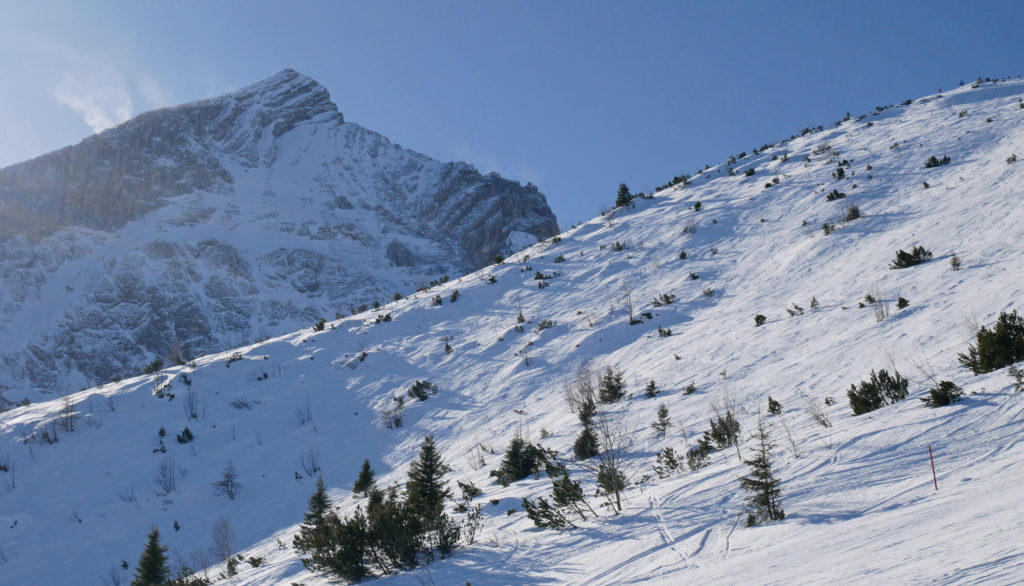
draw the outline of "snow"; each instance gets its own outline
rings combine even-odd
[[[449,482],[471,480],[484,490],[485,522],[478,541],[445,560],[384,579],[393,584],[631,583],[1015,583],[1024,572],[1024,548],[1017,537],[1024,518],[1017,488],[1024,479],[1024,402],[1004,370],[974,377],[955,360],[972,339],[972,328],[1018,306],[1024,269],[1024,211],[1019,202],[1024,166],[1005,162],[1010,153],[1024,154],[1024,81],[1009,81],[932,96],[787,142],[739,161],[735,169],[757,168],[752,177],[726,175],[727,163],[705,171],[686,187],[669,189],[512,255],[506,261],[370,312],[329,322],[322,333],[308,329],[69,396],[78,414],[74,432],[59,431],[58,443],[39,441],[64,406],[60,399],[0,413],[0,464],[8,457],[11,471],[0,474],[0,584],[97,583],[112,570],[127,582],[152,525],[184,559],[209,545],[211,526],[224,515],[237,533],[237,551],[266,560],[259,568],[243,562],[234,584],[328,584],[329,578],[307,572],[289,546],[316,480],[301,469],[302,455],[317,454],[332,500],[346,514],[360,502],[349,491],[364,458],[369,458],[382,485],[402,481],[424,435],[433,434],[453,470]],[[502,488],[487,478],[515,431],[558,451],[591,496],[595,482],[570,456],[579,425],[562,398],[562,385],[583,364],[624,370],[632,398],[609,407],[608,414],[633,434],[627,469],[633,482],[618,516],[592,498],[601,515],[566,533],[538,529],[521,513],[520,500],[549,493],[550,480],[535,477]],[[733,449],[713,453],[710,467],[665,479],[649,478],[656,451],[670,445],[680,452],[706,429],[711,404],[731,396],[747,439],[770,395],[784,405],[782,415],[764,418],[771,425],[786,520],[748,529],[737,479],[747,471]],[[868,414],[852,417],[844,391],[877,368],[896,369],[911,380],[909,399]],[[440,393],[424,402],[409,399],[400,428],[385,429],[380,414],[418,378],[437,383]],[[961,403],[933,410],[921,406],[932,378],[955,381],[969,393]],[[910,269],[889,270],[895,251],[917,244],[933,250],[935,259]],[[211,486],[229,460],[238,469],[241,488],[235,501],[216,495]],[[177,490],[159,495],[153,476],[171,458],[177,474]],[[674,425],[662,440],[649,427],[659,403],[668,405]],[[830,398],[828,429],[813,422],[804,400]],[[884,321],[857,303],[874,291],[890,304]],[[654,319],[628,326],[624,299],[628,292],[637,313],[650,311]],[[201,417],[188,420],[183,405],[190,389],[196,393]],[[836,220],[853,203],[864,216],[847,224]],[[653,308],[650,300],[663,292],[677,295],[673,304]],[[923,169],[930,155],[951,157],[947,166]],[[842,159],[851,161],[843,181],[830,175]],[[174,438],[187,425],[197,439],[181,445]],[[642,396],[648,379],[661,389],[655,400]],[[934,451],[938,490],[933,489],[928,448]],[[297,414],[308,403],[314,418],[303,425]],[[847,193],[846,199],[825,202],[832,188]],[[960,272],[949,268],[953,252],[964,260]],[[554,275],[539,289],[535,272]],[[835,221],[835,233],[823,235],[822,223]],[[785,309],[795,303],[805,312],[791,317]],[[768,323],[755,328],[754,314],[765,314]],[[516,331],[519,310],[529,321]],[[896,310],[899,295],[911,303]]]

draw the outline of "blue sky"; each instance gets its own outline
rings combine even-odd
[[[460,159],[541,188],[564,227],[590,217],[613,200],[619,181],[646,192],[674,176],[816,125],[952,87],[980,76],[1003,77],[1024,75],[1024,10],[1019,2],[621,2],[488,1],[275,2],[0,2],[0,167],[53,150],[142,111],[228,92],[290,66],[325,85],[348,121],[360,123],[405,146],[443,160]]]

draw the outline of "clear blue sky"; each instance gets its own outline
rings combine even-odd
[[[150,109],[224,93],[291,66],[325,85],[346,117],[415,150],[443,160],[460,159],[541,188],[564,226],[593,216],[601,205],[612,202],[620,181],[645,192],[675,175],[785,137],[804,127],[831,123],[845,115],[955,87],[960,80],[1024,75],[1024,5],[1020,2],[788,2],[416,1],[336,2],[0,2],[0,167],[79,141],[93,131]]]

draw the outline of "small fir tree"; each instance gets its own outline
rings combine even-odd
[[[546,473],[552,481],[552,501],[557,506],[570,509],[580,515],[581,519],[586,520],[586,516],[581,504],[587,508],[593,516],[597,517],[596,513],[585,499],[583,489],[579,482],[571,479],[564,464],[559,463],[546,465]]]
[[[583,429],[575,441],[573,447],[574,456],[580,460],[586,460],[591,458],[600,452],[600,444],[596,434],[594,432],[591,425],[584,425]]]
[[[491,476],[496,478],[499,483],[505,486],[539,472],[550,460],[551,455],[541,447],[528,442],[517,434],[510,443],[506,451],[503,459],[498,469],[491,472]]]
[[[645,395],[649,398],[653,398],[657,396],[658,390],[656,384],[654,380],[650,380],[647,384],[645,388]],[[659,333],[662,331],[659,327]],[[669,334],[672,330],[668,330]]]
[[[771,463],[771,450],[775,447],[772,443],[767,426],[759,419],[757,431],[752,437],[756,441],[754,458],[744,461],[750,468],[750,474],[740,478],[739,482],[742,489],[750,493],[746,500],[748,509],[747,526],[753,526],[769,520],[780,520],[785,518],[785,514],[781,506],[781,497],[780,482],[774,475]]]
[[[131,585],[136,586],[155,586],[164,584],[169,580],[170,572],[167,555],[167,546],[161,545],[159,530],[154,526],[148,535],[147,543],[139,560]]]
[[[659,478],[666,478],[676,474],[682,470],[683,462],[682,456],[676,453],[672,447],[666,447],[657,453],[656,457],[656,461],[653,467]]]
[[[607,366],[604,373],[601,378],[598,394],[599,401],[603,403],[614,403],[620,401],[625,395],[625,388],[624,375],[622,371],[616,372],[611,366]]]
[[[625,206],[630,204],[632,200],[628,186],[624,183],[620,183],[617,193],[615,204],[616,208]]]
[[[375,486],[375,473],[370,464],[369,460],[365,459],[358,476],[353,487],[353,492],[357,494],[368,495],[370,490]]]
[[[768,399],[768,413],[772,415],[776,415],[781,414],[782,410],[782,404],[769,396]]]
[[[418,459],[410,465],[406,486],[408,504],[427,527],[432,527],[440,518],[443,513],[443,506],[446,499],[451,498],[451,490],[446,486],[447,482],[443,480],[443,476],[452,470],[445,464],[435,444],[433,436],[427,435],[421,445]]]
[[[664,403],[658,405],[656,421],[650,425],[655,431],[659,437],[664,437],[666,431],[671,425],[671,421],[668,408]]]
[[[323,558],[324,553],[332,549],[337,538],[335,531],[338,527],[339,521],[332,509],[332,504],[326,492],[323,478],[319,477],[316,486],[316,490],[309,500],[308,509],[304,516],[304,520],[292,542],[293,547],[299,554],[304,567],[311,570],[326,569]]]

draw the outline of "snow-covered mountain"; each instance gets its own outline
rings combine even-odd
[[[320,474],[341,514],[351,514],[360,502],[350,491],[364,457],[370,460],[381,486],[402,482],[424,436],[432,433],[452,471],[447,482],[470,481],[482,489],[483,525],[476,540],[447,559],[385,578],[394,584],[625,583],[1015,583],[1024,572],[1018,487],[1024,480],[1024,401],[1005,369],[976,376],[957,363],[979,325],[991,325],[1001,311],[1019,308],[1024,270],[1024,163],[1013,162],[1024,150],[1024,80],[978,84],[851,119],[703,170],[688,181],[578,226],[490,266],[381,308],[154,373],[0,413],[0,583],[9,584],[127,583],[151,527],[158,527],[173,557],[207,566],[212,530],[222,518],[234,529],[233,550],[245,556],[236,577],[222,580],[223,563],[207,572],[221,584],[328,584],[330,578],[305,571],[290,544]],[[572,456],[580,426],[562,394],[581,367],[622,369],[629,397],[601,409],[622,433],[623,465],[630,482],[619,515],[602,505],[592,472]],[[515,434],[556,451],[599,514],[564,532],[538,529],[523,514],[521,500],[551,493],[548,478],[529,478],[502,488],[488,475]],[[750,435],[760,417],[771,429],[786,519],[748,529],[739,480],[755,447]],[[739,447],[713,452],[708,467],[656,476],[655,453],[669,446],[682,453],[708,429],[712,406],[730,402],[741,426]],[[845,391],[878,368],[909,377],[909,398],[867,414],[853,416]],[[932,410],[919,401],[938,380],[952,380],[967,392],[962,402]],[[932,250],[933,259],[908,269],[889,269],[897,250],[915,246]],[[212,488],[230,461],[241,484],[233,501]],[[416,380],[429,380],[439,391],[421,403],[406,394]],[[663,438],[650,428],[662,403],[672,422]],[[403,396],[402,426],[384,425]],[[782,414],[766,415],[768,396],[782,403]],[[195,438],[186,444],[174,440],[187,426]],[[935,455],[936,491],[928,451]],[[925,167],[931,156],[948,164]]]
[[[389,301],[396,292],[406,294],[446,274],[460,274],[489,263],[495,255],[555,234],[558,224],[538,189],[478,171],[466,163],[442,163],[392,143],[382,136],[344,119],[324,87],[295,71],[287,70],[225,96],[143,114],[119,126],[53,153],[0,170],[0,369],[9,400],[68,392],[141,372],[152,360],[196,356],[289,331],[375,301]]]

